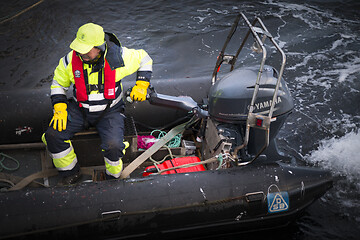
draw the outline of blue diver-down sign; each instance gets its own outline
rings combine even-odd
[[[287,192],[277,192],[273,193],[269,193],[267,194],[268,208],[268,212],[270,213],[274,213],[283,211],[287,211],[289,208],[289,197]]]

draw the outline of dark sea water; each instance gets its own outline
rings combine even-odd
[[[9,21],[0,24],[0,71],[2,75],[0,82],[1,90],[43,88],[49,87],[54,69],[57,65],[60,58],[66,54],[79,26],[87,22],[92,22],[102,25],[106,31],[113,32],[118,36],[123,45],[132,48],[143,48],[150,54],[154,61],[153,79],[160,79],[209,76],[209,81],[219,52],[236,14],[241,10],[252,21],[256,15],[261,18],[287,55],[287,62],[284,75],[294,99],[295,109],[280,132],[278,141],[280,149],[284,152],[303,157],[306,164],[313,165],[330,170],[336,179],[333,188],[306,210],[305,214],[288,228],[262,233],[241,234],[231,233],[225,236],[217,236],[216,239],[241,239],[263,237],[273,239],[360,239],[360,142],[360,4],[359,0],[270,1],[215,1],[207,0],[167,1],[156,0],[148,1],[132,0],[116,1],[78,0],[45,0],[28,11]],[[38,2],[37,0],[17,1],[2,2],[0,20],[3,21]],[[240,59],[239,64],[247,63],[248,59],[245,55]]]

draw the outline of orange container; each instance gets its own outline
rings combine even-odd
[[[175,159],[165,161],[161,164],[157,165],[157,167],[161,170],[165,170],[174,167],[181,166],[186,164],[200,162],[199,158],[195,156],[188,156],[190,157],[173,158]],[[194,172],[201,171],[205,171],[205,170],[204,166],[200,164],[196,166],[184,168],[180,168],[163,172],[162,175],[169,174],[179,173]],[[153,173],[154,173],[158,172],[155,166],[149,166],[151,167],[147,167],[143,173],[143,176],[147,176]]]

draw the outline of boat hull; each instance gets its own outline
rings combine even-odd
[[[221,170],[167,175],[150,176],[145,178],[118,180],[93,183],[83,183],[76,186],[26,190],[0,193],[0,212],[1,238],[45,232],[59,236],[73,235],[74,231],[80,236],[107,236],[128,237],[149,236],[160,233],[174,237],[179,235],[210,233],[215,226],[216,232],[222,229],[230,229],[238,231],[247,231],[279,227],[287,224],[297,217],[307,206],[320,197],[332,186],[332,179],[329,173],[322,170],[310,168],[289,166],[277,163],[269,163]],[[281,193],[286,194],[287,198],[270,200],[270,198]],[[277,201],[284,206],[275,209],[273,204]]]

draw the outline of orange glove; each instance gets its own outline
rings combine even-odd
[[[147,90],[148,86],[149,88],[150,83],[146,81],[142,81],[138,80],[137,82],[136,80],[136,84],[132,89],[132,90],[130,94],[131,99],[135,101],[142,101],[146,100]]]
[[[54,121],[53,127],[55,131],[57,127],[58,132],[66,129],[67,123],[67,118],[68,114],[66,108],[67,110],[67,104],[65,103],[58,103],[54,105],[54,115],[49,125],[50,126]]]

